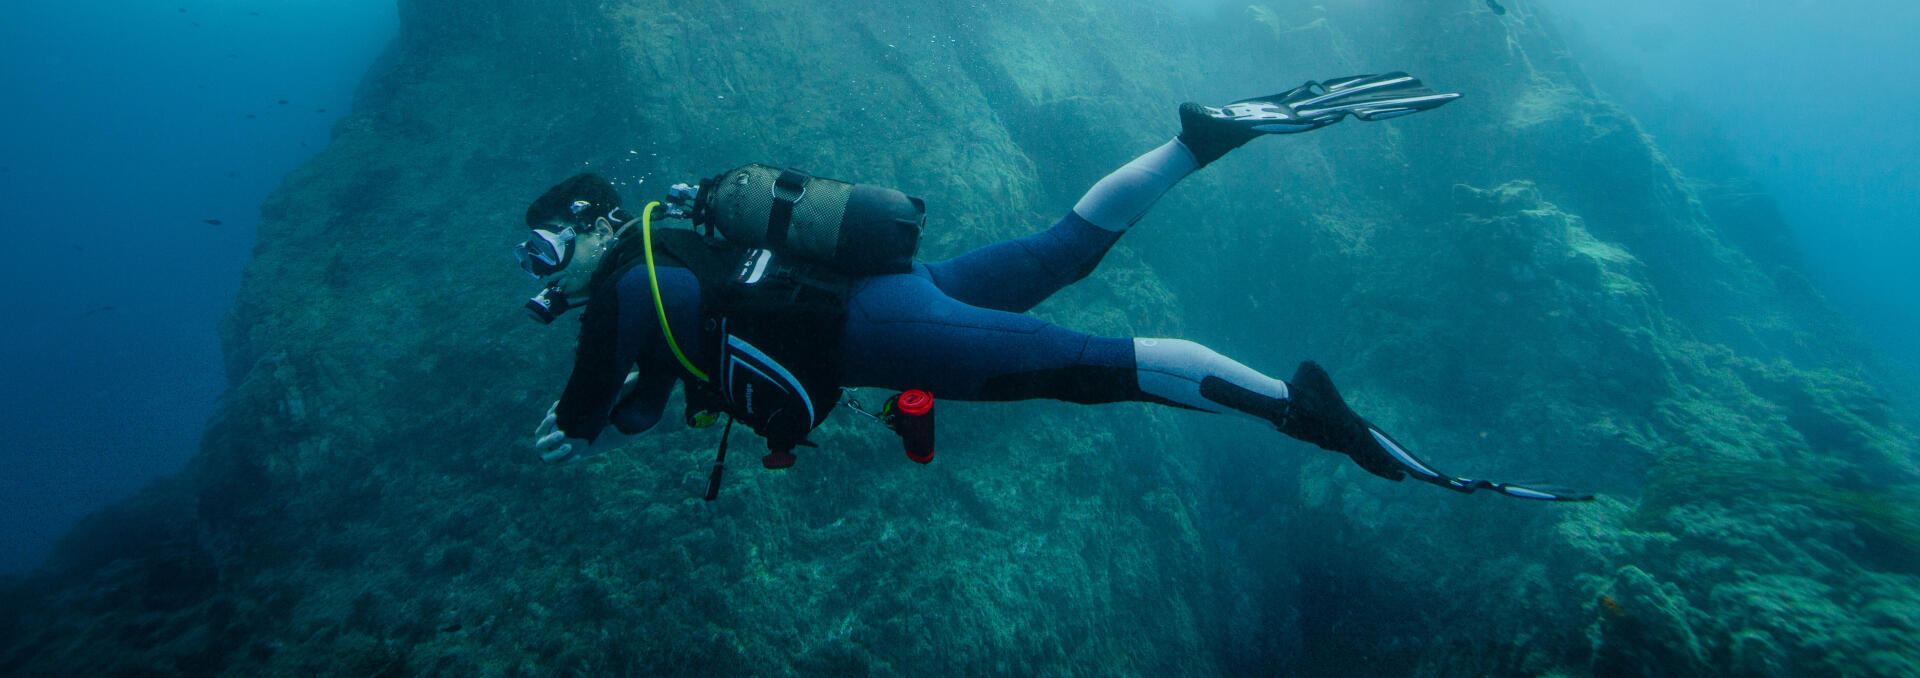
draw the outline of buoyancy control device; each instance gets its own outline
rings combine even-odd
[[[840,334],[844,324],[849,278],[818,265],[796,265],[785,262],[768,250],[744,248],[685,229],[651,229],[651,205],[640,229],[644,259],[637,257],[627,267],[644,265],[655,296],[653,303],[669,347],[686,372],[688,423],[699,426],[724,413],[767,439],[770,453],[763,463],[771,469],[792,465],[792,447],[808,444],[805,437],[837,403],[840,374]],[[691,358],[674,339],[658,295],[655,256],[665,263],[686,268],[699,280],[701,290],[698,362]]]
[[[698,369],[682,356],[682,363],[700,382],[687,381],[688,424],[709,424],[721,414],[745,424],[767,440],[769,451],[761,460],[766,469],[788,468],[796,462],[794,451],[840,400],[840,337],[852,277],[910,272],[925,218],[924,202],[894,189],[814,177],[802,172],[749,164],[700,182],[698,187],[680,183],[670,189],[664,214],[690,219],[707,234],[692,240],[693,231],[662,230],[663,250],[695,271],[703,288],[701,341],[712,359],[709,372]],[[923,464],[932,459],[931,396],[916,392],[924,401],[914,412],[882,420],[902,435],[911,458]],[[723,434],[705,498],[715,498],[723,474],[727,434]],[[717,247],[735,264],[718,280],[713,265],[694,262],[710,258]],[[643,216],[643,236],[653,243],[653,231],[644,225],[653,212],[651,204]],[[912,423],[905,429],[893,425],[895,418]]]

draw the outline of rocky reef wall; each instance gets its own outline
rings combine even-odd
[[[0,673],[112,672],[397,675],[890,673],[935,674],[1563,674],[1898,675],[1919,655],[1920,517],[1912,511],[1914,442],[1860,372],[1863,346],[1792,267],[1777,215],[1696,189],[1620,110],[1597,98],[1545,22],[1519,0],[1503,18],[1468,0],[1370,6],[1257,3],[1209,17],[1145,3],[664,2],[653,0],[404,0],[402,33],[329,146],[264,205],[260,246],[225,332],[232,389],[189,473],[81,525],[46,572],[7,588]],[[1186,182],[1119,245],[1097,274],[1038,309],[1049,320],[1102,335],[1187,336],[1282,377],[1299,358],[1326,363],[1358,408],[1450,469],[1511,478],[1548,477],[1602,492],[1593,505],[1549,506],[1379,482],[1338,458],[1240,422],[1141,406],[942,404],[941,459],[926,468],[904,461],[887,433],[855,417],[835,416],[792,472],[735,471],[719,502],[699,501],[715,433],[664,427],[592,463],[545,468],[530,454],[528,433],[562,385],[571,360],[571,322],[536,328],[515,307],[532,290],[507,257],[527,199],[581,169],[621,178],[630,203],[652,198],[668,184],[756,160],[900,188],[930,203],[926,258],[940,258],[1050,224],[1092,180],[1176,132],[1173,104],[1261,95],[1313,78],[1402,68],[1469,96],[1433,114],[1255,142]]]

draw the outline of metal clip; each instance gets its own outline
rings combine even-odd
[[[856,395],[857,389],[846,387],[842,387],[843,397],[844,401],[849,409],[856,413],[874,420],[880,422],[884,423],[884,420],[878,415],[864,408],[860,403]]]

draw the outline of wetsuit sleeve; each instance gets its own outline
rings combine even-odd
[[[638,434],[650,429],[661,420],[676,377],[673,373],[665,370],[644,370],[633,390],[616,404],[610,421],[621,433],[631,435]]]
[[[621,306],[617,291],[610,289],[593,296],[583,314],[573,369],[556,411],[556,427],[568,437],[593,441],[608,423],[609,415],[628,371],[627,366],[633,365],[634,355],[619,356],[621,342],[619,338]]]
[[[673,383],[682,373],[670,351],[666,347],[644,267],[634,268],[593,296],[582,318],[582,328],[574,368],[556,414],[556,425],[566,436],[594,440],[610,422],[627,434],[642,432],[660,420]],[[658,270],[660,288],[672,325],[692,329],[698,324],[699,284],[687,269],[662,266]],[[626,374],[636,366],[641,375],[634,391],[617,403]],[[684,329],[677,333],[685,349],[699,354]]]

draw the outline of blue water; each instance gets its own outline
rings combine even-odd
[[[1580,42],[1600,52],[1601,61],[1617,64],[1655,93],[1629,109],[1658,140],[1691,134],[1715,133],[1729,142],[1739,161],[1774,196],[1807,256],[1807,266],[1832,301],[1851,316],[1890,356],[1912,368],[1920,363],[1920,229],[1920,131],[1912,109],[1920,99],[1920,81],[1912,73],[1920,64],[1920,3],[1704,0],[1677,3],[1664,0],[1540,0]]]
[[[11,4],[0,23],[0,147],[0,214],[13,255],[0,267],[6,328],[0,343],[0,572],[17,572],[38,565],[55,539],[80,517],[180,468],[196,451],[200,432],[225,385],[215,328],[231,303],[253,243],[258,207],[284,174],[325,146],[330,125],[350,109],[353,87],[397,29],[394,0],[179,1],[170,3],[76,0]]]

